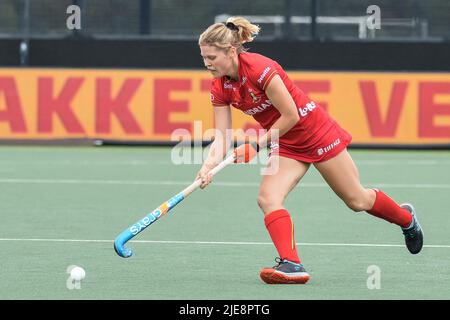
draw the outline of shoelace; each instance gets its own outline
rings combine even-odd
[[[279,257],[276,257],[275,260],[275,262],[278,264],[272,267],[274,268],[277,268],[278,267],[283,263],[284,263],[282,259]]]
[[[403,234],[409,238],[413,238],[415,237],[416,225],[414,224],[410,229],[404,230],[403,229]]]
[[[405,231],[403,232],[406,237],[410,239],[415,238],[415,234],[411,231]]]

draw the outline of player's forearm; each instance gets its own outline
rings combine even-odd
[[[300,118],[289,115],[281,115],[279,119],[273,124],[268,132],[259,138],[258,143],[259,147],[262,148],[266,147],[272,141],[276,140],[285,134],[295,126],[299,119]]]

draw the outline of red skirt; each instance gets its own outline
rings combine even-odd
[[[289,158],[308,163],[322,162],[330,159],[336,156],[350,144],[352,137],[347,131],[340,127],[337,123],[333,121],[334,123],[317,141],[306,149],[304,147],[283,143],[283,137],[281,137],[278,143],[274,142],[270,144],[270,152],[268,156],[277,155]]]

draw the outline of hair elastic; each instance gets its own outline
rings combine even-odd
[[[233,31],[239,31],[239,27],[234,24],[235,23],[229,22],[224,23],[226,22],[222,23],[229,29]]]

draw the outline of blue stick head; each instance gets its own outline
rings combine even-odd
[[[119,241],[116,239],[114,242],[114,249],[117,254],[122,257],[125,258],[131,257],[133,253],[131,249],[125,248],[124,244]]]

